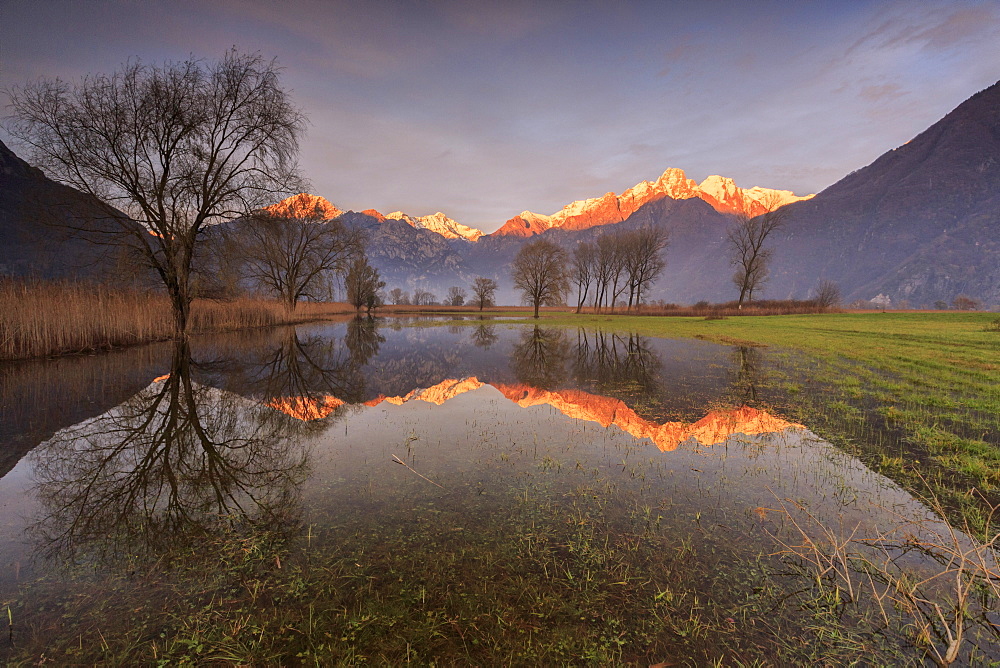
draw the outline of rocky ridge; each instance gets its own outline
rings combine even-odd
[[[327,220],[337,218],[345,212],[335,206],[323,197],[306,193],[300,193],[264,208],[272,215],[292,218],[317,216]]]

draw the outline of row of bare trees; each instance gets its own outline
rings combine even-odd
[[[668,233],[662,227],[646,227],[639,229],[604,234],[594,243],[581,243],[573,252],[571,278],[577,289],[577,314],[581,310],[590,295],[592,305],[598,312],[607,307],[614,309],[618,302],[626,303],[628,310],[641,303],[643,296],[664,270],[665,264],[662,253],[669,243]]]
[[[411,297],[410,293],[398,287],[394,287],[387,295],[389,303],[396,305],[433,305],[438,303],[436,294],[422,288],[418,288],[414,290]]]
[[[620,302],[630,310],[641,303],[644,296],[663,272],[665,264],[662,254],[669,243],[669,235],[663,227],[645,227],[639,229],[604,233],[594,243],[586,242],[578,244],[571,257],[565,250],[550,241],[542,239],[525,244],[518,253],[512,266],[512,276],[515,288],[521,292],[525,301],[533,305],[536,318],[540,306],[561,304],[571,290],[571,284],[576,287],[577,313],[581,310],[589,298],[592,307],[598,312],[606,308],[614,309]]]

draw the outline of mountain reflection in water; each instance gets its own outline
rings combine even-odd
[[[799,427],[751,406],[760,365],[748,354],[703,343],[689,350],[709,351],[714,361],[703,368],[726,367],[675,393],[670,383],[693,375],[670,373],[680,358],[691,364],[689,351],[668,361],[643,337],[580,330],[569,337],[564,331],[537,327],[500,328],[487,322],[455,331],[421,328],[393,329],[388,342],[375,320],[361,317],[345,324],[271,330],[251,340],[236,338],[237,346],[216,340],[173,346],[169,367],[149,376],[153,381],[122,403],[70,427],[55,426],[55,434],[36,447],[27,458],[39,511],[28,531],[46,554],[134,559],[144,554],[154,558],[165,549],[207,539],[221,531],[293,531],[300,521],[300,489],[310,470],[309,438],[323,433],[341,416],[359,408],[422,402],[440,405],[460,395],[505,398],[520,407],[548,406],[568,417],[617,428],[637,438],[652,440],[662,451],[673,450],[689,438],[708,446],[740,433],[754,435]],[[707,402],[737,407],[705,412]],[[679,398],[691,404],[683,411],[673,405]],[[680,412],[686,419],[665,419]]]
[[[415,389],[404,396],[380,397],[363,403],[371,408],[383,402],[399,405],[415,400],[440,405],[452,398],[488,385],[493,387],[513,403],[524,408],[547,405],[568,417],[597,423],[604,427],[615,426],[637,438],[649,438],[662,451],[673,451],[686,440],[693,439],[703,445],[714,445],[725,441],[737,434],[754,435],[782,432],[789,429],[805,429],[801,426],[749,406],[709,411],[702,419],[692,423],[677,421],[660,424],[640,417],[621,400],[572,389],[553,391],[539,389],[526,384],[483,383],[474,377],[460,379],[447,379],[432,387]],[[297,419],[307,421],[325,418],[336,408],[346,403],[332,395],[321,398],[299,397],[268,401],[268,405]]]
[[[673,450],[690,438],[705,446],[720,443],[737,434],[755,435],[802,427],[747,405],[710,411],[695,422],[675,421],[659,422],[641,417],[621,399],[573,388],[549,389],[565,385],[573,373],[579,379],[594,378],[599,386],[627,385],[645,392],[657,391],[656,374],[663,364],[641,337],[609,335],[580,330],[574,345],[563,331],[536,327],[523,329],[511,352],[509,366],[518,382],[486,382],[475,376],[448,378],[428,387],[416,388],[404,394],[389,396],[383,394],[353,403],[374,407],[384,402],[398,406],[411,401],[421,401],[439,405],[454,397],[490,385],[509,400],[524,408],[543,405],[551,406],[567,417],[594,422],[606,427],[613,425],[638,438],[649,438],[662,451]],[[353,401],[333,395],[305,395],[268,398],[267,405],[301,421],[321,420]],[[757,400],[758,352],[751,348],[737,348],[734,355],[736,369],[733,387],[737,396],[744,401]],[[488,348],[499,340],[494,325],[480,324],[472,331],[471,340],[477,347]]]

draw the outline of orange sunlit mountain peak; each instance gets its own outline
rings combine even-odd
[[[264,210],[275,216],[294,218],[305,218],[317,216],[327,220],[336,218],[345,213],[323,197],[306,193],[300,193],[264,208]]]
[[[618,195],[611,191],[600,197],[572,202],[554,214],[546,215],[525,211],[509,220],[492,235],[528,237],[555,228],[570,230],[580,230],[624,221],[647,203],[664,198],[679,200],[700,198],[722,214],[745,214],[755,216],[765,212],[769,206],[781,206],[813,197],[813,195],[799,196],[790,191],[757,187],[746,189],[737,186],[732,179],[715,175],[709,176],[699,184],[678,168],[669,168],[655,181],[643,181]]]
[[[331,395],[319,397],[282,397],[269,400],[265,404],[282,412],[294,418],[304,421],[312,421],[328,417],[336,408],[342,406],[345,402]]]

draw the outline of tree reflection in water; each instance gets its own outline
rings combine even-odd
[[[513,346],[510,363],[511,370],[518,381],[539,389],[554,389],[564,383],[567,377],[567,364],[572,354],[570,344],[563,330],[542,328],[536,325],[530,329],[526,328],[521,331],[519,342]]]
[[[364,366],[378,353],[380,346],[386,339],[380,335],[374,318],[358,317],[348,323],[345,337],[342,341],[333,337],[320,335],[301,335],[294,329],[290,329],[274,348],[260,352],[240,364],[237,385],[234,391],[259,397],[271,406],[287,412],[294,411],[296,406],[314,411],[309,420],[329,416],[335,407],[363,402],[366,388]]]
[[[372,316],[364,317],[359,316],[353,319],[348,325],[345,338],[345,342],[351,354],[351,360],[355,367],[360,367],[367,363],[370,359],[378,354],[381,344],[387,340],[379,334],[377,321]]]
[[[477,347],[487,350],[499,340],[499,336],[496,332],[496,325],[482,321],[474,328],[470,338],[473,344]]]
[[[739,346],[733,350],[732,356],[734,370],[731,388],[734,395],[734,401],[745,404],[754,404],[758,402],[758,388],[765,382],[765,376],[759,350],[755,347]]]
[[[539,389],[554,389],[559,386],[567,386],[572,371],[573,387],[588,387],[600,394],[612,397],[618,397],[642,395],[647,402],[665,392],[658,374],[662,366],[660,358],[640,335],[610,333],[582,329],[578,330],[576,344],[572,344],[562,330],[546,329],[536,326],[532,329],[524,329],[511,354],[511,368],[518,381]]]
[[[106,414],[61,431],[31,453],[43,516],[31,529],[46,554],[72,558],[87,556],[104,562],[151,557],[236,529],[253,532],[294,530],[300,520],[299,486],[306,474],[308,455],[291,438],[300,423],[261,403],[192,381],[192,361],[187,341],[175,345],[170,373]]]
[[[660,358],[649,346],[645,339],[634,333],[622,334],[580,329],[577,333],[576,354],[573,361],[573,371],[578,382],[592,385],[599,393],[615,396],[623,394],[634,395],[639,393],[651,398],[661,396],[663,389],[657,375],[662,366]]]

